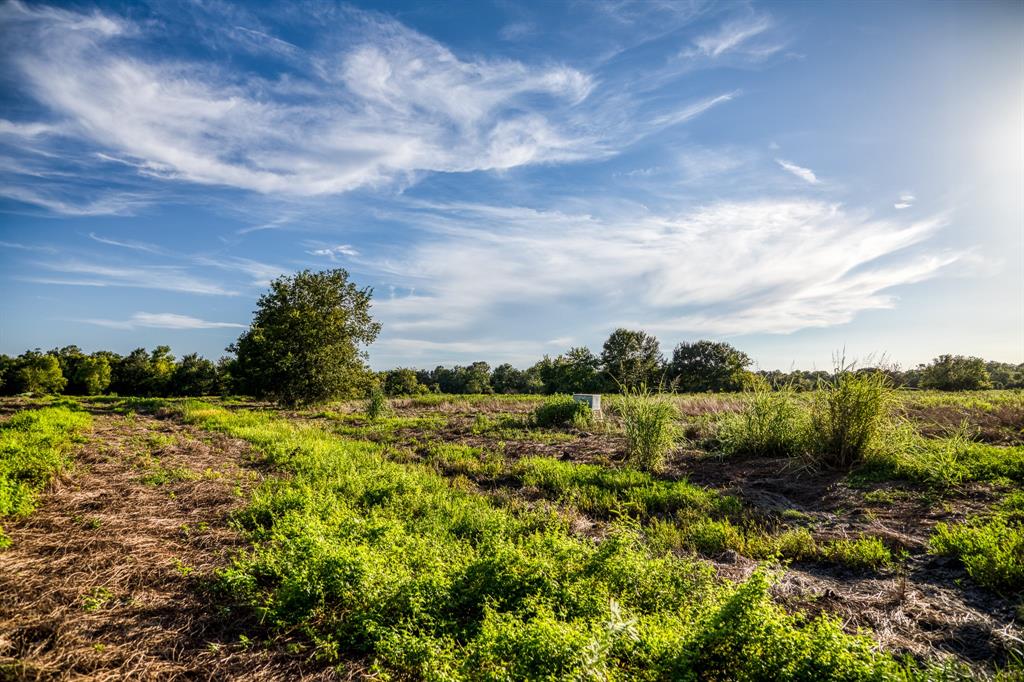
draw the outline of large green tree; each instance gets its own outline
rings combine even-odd
[[[611,334],[604,344],[600,358],[605,372],[614,386],[630,389],[645,385],[655,386],[661,381],[662,361],[658,339],[644,332],[619,328]]]
[[[63,391],[67,383],[61,371],[59,362],[56,356],[36,350],[32,350],[24,353],[16,359],[15,364],[13,385],[15,393],[58,394]]]
[[[317,272],[306,270],[291,276],[282,276],[272,282],[269,291],[260,298],[251,325],[228,350],[237,354],[235,376],[244,391],[258,397],[271,399],[286,405],[313,404],[355,394],[363,388],[368,378],[365,352],[361,347],[373,343],[381,328],[370,314],[372,289],[357,287],[343,268]]]
[[[702,340],[693,343],[685,342],[678,344],[673,351],[673,356],[668,368],[669,379],[677,390],[689,392],[712,391],[734,391],[742,388],[747,367],[753,363],[746,354],[727,343]]]
[[[984,362],[981,358],[947,354],[935,358],[933,362],[921,369],[920,387],[949,391],[962,390],[976,390],[990,387],[990,379]]]

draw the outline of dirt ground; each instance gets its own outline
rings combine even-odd
[[[242,494],[264,475],[250,459],[248,447],[240,441],[196,432],[167,420],[96,413],[93,431],[78,453],[76,468],[53,485],[39,501],[39,509],[28,518],[4,524],[14,544],[0,555],[0,680],[225,679],[264,680],[340,678],[328,670],[290,652],[286,636],[247,647],[242,631],[250,637],[261,629],[205,589],[214,571],[228,563],[230,554],[242,548],[241,540],[228,524],[230,513],[243,502]]]

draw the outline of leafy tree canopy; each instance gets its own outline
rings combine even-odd
[[[237,353],[236,377],[245,391],[257,397],[269,398],[287,405],[318,403],[356,394],[367,382],[366,353],[360,347],[374,342],[381,326],[370,315],[372,289],[357,287],[343,268],[317,272],[306,270],[291,276],[282,276],[273,281],[268,292],[259,299],[252,324],[228,350]]]
[[[668,369],[670,379],[680,391],[691,392],[711,391],[715,392],[739,390],[742,386],[747,367],[753,363],[746,354],[727,343],[702,340],[692,343],[684,342],[677,345]]]

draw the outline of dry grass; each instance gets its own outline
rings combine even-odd
[[[301,645],[281,638],[249,647],[241,634],[261,631],[258,626],[221,605],[206,590],[209,579],[241,545],[227,518],[242,501],[240,495],[259,475],[246,465],[247,447],[224,437],[197,439],[184,427],[143,417],[126,418],[107,415],[97,417],[94,435],[79,455],[77,470],[54,485],[41,499],[37,513],[11,527],[12,548],[0,554],[0,679],[60,679],[238,679],[255,680],[339,678],[326,668],[305,662],[307,656],[287,652]],[[160,486],[141,482],[153,469],[177,472]]]

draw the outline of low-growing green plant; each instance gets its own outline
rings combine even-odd
[[[808,421],[806,412],[798,402],[794,391],[788,385],[775,391],[766,380],[752,374],[747,383],[749,399],[742,413],[726,415],[719,423],[717,434],[721,450],[727,454],[742,454],[776,456],[799,455],[806,449]]]
[[[575,401],[571,395],[557,395],[548,399],[533,411],[533,420],[536,425],[541,427],[564,426],[572,426],[576,428],[583,429],[591,424],[593,417],[590,406],[586,403]]]
[[[935,554],[958,557],[971,577],[980,584],[998,590],[1012,592],[1024,592],[1024,493],[1017,492],[1006,499],[998,510],[989,518],[975,518],[961,524],[937,523],[929,542],[930,551]]]
[[[831,380],[820,384],[814,398],[811,420],[811,436],[814,447],[821,461],[832,466],[847,468],[861,461],[873,446],[888,420],[890,407],[894,395],[886,375],[879,371],[855,372],[849,367],[839,367]]]
[[[667,395],[650,392],[644,385],[639,388],[625,389],[622,395],[614,402],[615,408],[622,419],[625,431],[628,460],[638,468],[647,471],[660,471],[667,456],[675,446],[680,435],[679,427],[676,422],[680,413]]]
[[[859,570],[876,570],[893,568],[896,563],[891,551],[879,538],[870,536],[863,536],[856,539],[841,539],[833,540],[821,546],[820,551],[823,558],[848,567]]]
[[[337,662],[356,655],[381,676],[405,679],[584,679],[592,673],[611,679],[735,679],[878,680],[910,677],[914,669],[874,649],[869,639],[844,634],[838,621],[825,616],[812,620],[788,614],[768,595],[769,578],[761,573],[742,585],[721,584],[707,563],[653,550],[636,530],[616,526],[599,542],[573,536],[564,517],[548,510],[497,506],[484,497],[458,488],[424,464],[389,462],[381,445],[343,439],[315,425],[298,425],[264,414],[184,402],[179,413],[191,423],[247,440],[286,476],[270,479],[254,491],[250,504],[235,517],[254,548],[220,573],[220,585],[232,598],[255,607],[268,627],[305,633],[322,657]]]
[[[36,495],[48,484],[51,479],[71,463],[68,453],[72,445],[91,424],[89,414],[64,407],[48,407],[42,409],[21,411],[0,424],[0,517],[27,515],[34,509]],[[0,526],[0,547],[9,543]]]

